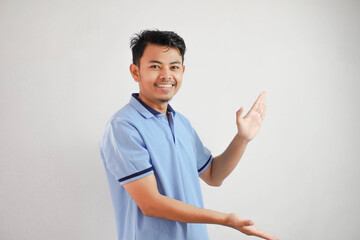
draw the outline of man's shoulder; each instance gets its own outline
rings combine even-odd
[[[114,113],[111,117],[108,122],[108,125],[111,125],[124,123],[128,122],[129,123],[136,121],[139,117],[139,115],[136,110],[129,104],[127,104],[125,105]]]
[[[115,112],[111,118],[111,119],[115,119],[130,118],[136,117],[136,110],[128,103],[121,108]]]

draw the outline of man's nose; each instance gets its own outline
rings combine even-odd
[[[167,68],[163,68],[160,74],[160,78],[163,80],[170,80],[172,78],[170,70]]]

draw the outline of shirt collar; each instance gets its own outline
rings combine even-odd
[[[130,103],[134,103],[132,104],[135,105],[133,99],[137,101],[136,102],[141,104],[148,112],[152,114],[149,116],[146,112],[142,111],[139,111],[141,110],[136,107],[138,106],[133,106],[141,113],[146,117],[148,118],[152,115],[155,116],[160,115],[158,114],[162,114],[161,113],[155,110],[149,106],[144,103],[139,97],[139,94],[137,93],[133,93],[131,98]],[[171,114],[175,115],[175,112],[173,108],[168,104],[167,111],[167,113],[173,113]]]

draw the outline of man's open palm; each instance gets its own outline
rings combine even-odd
[[[248,141],[250,141],[255,137],[261,126],[263,120],[265,116],[266,108],[265,104],[266,92],[262,92],[257,99],[247,114],[243,117],[242,118],[243,108],[242,106],[237,112],[237,121],[238,135],[242,137],[244,139]]]

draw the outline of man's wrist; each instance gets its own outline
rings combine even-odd
[[[229,218],[230,214],[228,213],[221,213],[220,218],[219,220],[221,220],[216,224],[220,224],[221,225],[230,227],[231,225],[230,219]]]
[[[242,136],[241,136],[238,132],[235,136],[236,141],[240,143],[240,144],[244,144],[247,145],[251,140],[248,139]]]

